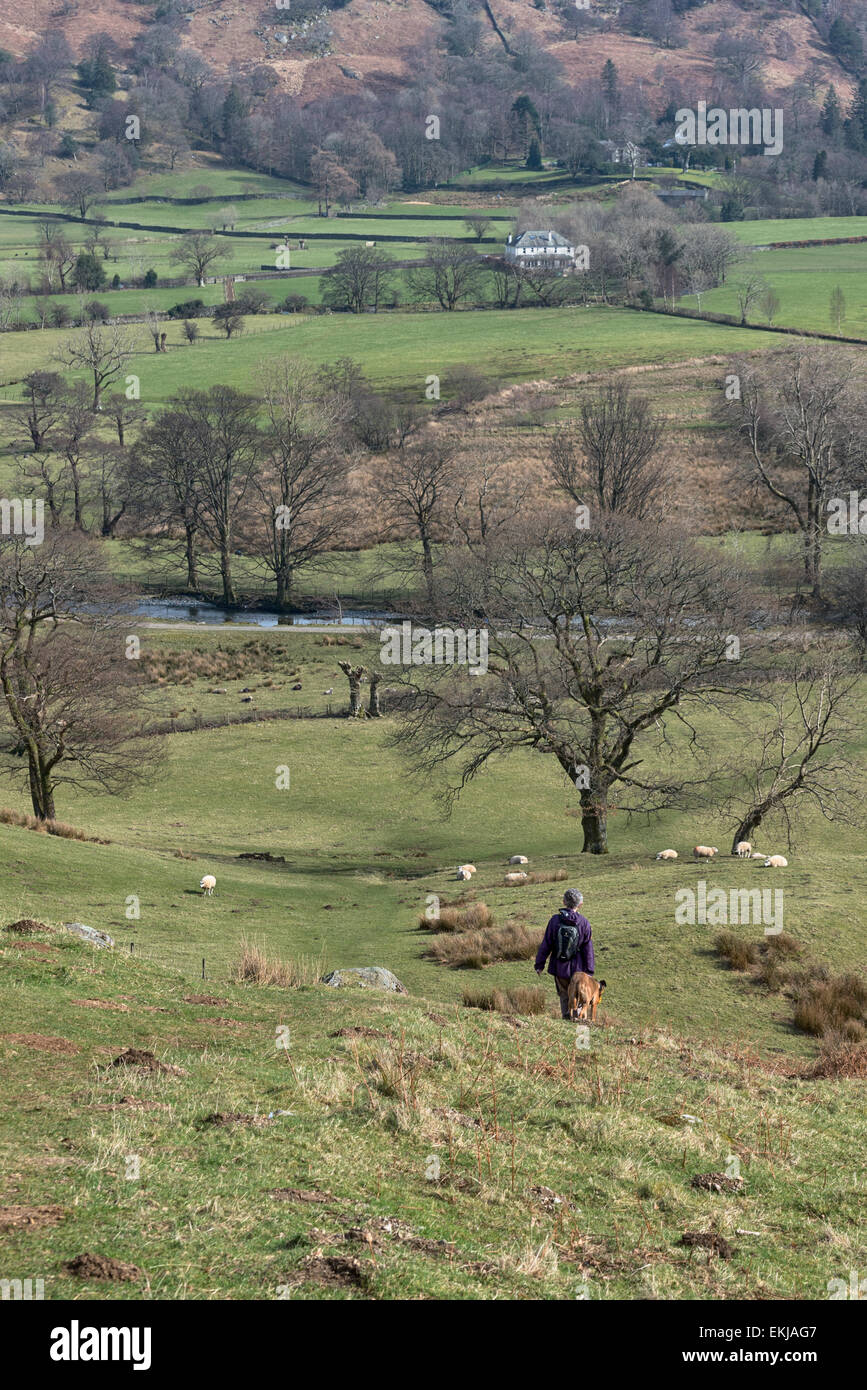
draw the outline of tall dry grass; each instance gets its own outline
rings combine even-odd
[[[306,956],[285,960],[266,952],[262,946],[248,938],[242,938],[240,957],[232,966],[231,977],[234,983],[295,988],[316,983],[325,972],[324,953],[316,957]]]
[[[537,1015],[544,1014],[546,1010],[546,1001],[544,991],[537,987],[518,987],[508,990],[497,989],[487,990],[464,991],[462,998],[465,1007],[498,1012],[505,1014]]]
[[[539,944],[539,934],[517,922],[510,922],[501,927],[483,932],[479,931],[456,934],[448,933],[438,936],[424,954],[438,963],[454,968],[480,968],[498,961],[516,961],[532,959],[535,955]]]
[[[41,820],[32,815],[5,808],[0,808],[0,823],[28,829],[44,834],[91,843],[107,844],[111,842],[88,834],[68,823],[56,820]]]
[[[464,904],[440,905],[439,914],[436,918],[429,918],[423,914],[418,917],[419,929],[436,932],[451,933],[486,930],[494,926],[495,920],[494,915],[484,902]]]

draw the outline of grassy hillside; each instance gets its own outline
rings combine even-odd
[[[789,1079],[742,1048],[690,1042],[670,1031],[610,1020],[593,1030],[590,1050],[577,1049],[560,1021],[508,1019],[407,998],[331,991],[320,984],[287,991],[192,983],[155,966],[101,953],[60,936],[0,948],[0,971],[10,995],[0,1038],[4,1108],[0,1145],[5,1176],[0,1238],[4,1271],[40,1272],[47,1298],[590,1298],[823,1298],[829,1280],[863,1264],[852,1148],[864,1123],[854,1083]],[[74,1279],[61,1266],[85,1250],[133,1264],[138,1272],[123,1284]],[[180,1075],[109,1064],[128,1047],[150,1051]],[[727,1258],[681,1244],[685,1232],[728,1242]],[[722,1191],[693,1186],[693,1178],[739,1173]]]

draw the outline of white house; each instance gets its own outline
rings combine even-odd
[[[556,271],[567,270],[573,267],[576,256],[576,248],[558,233],[552,230],[527,230],[516,236],[509,235],[505,249],[505,258],[523,268],[530,269],[548,269]]]

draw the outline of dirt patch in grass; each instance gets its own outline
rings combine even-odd
[[[74,1006],[124,1012],[129,1012],[129,1006],[125,1004],[111,1001],[88,999],[75,999],[71,1001]]]
[[[347,1037],[352,1038],[356,1037],[377,1038],[379,1039],[387,1036],[380,1031],[366,1026],[353,1026],[339,1029],[328,1035],[336,1038]]]
[[[733,1252],[733,1248],[725,1238],[715,1233],[703,1232],[687,1232],[683,1233],[680,1244],[690,1248],[706,1249],[711,1254],[719,1255],[723,1259],[731,1259]]]
[[[360,1261],[356,1257],[342,1255],[330,1256],[312,1255],[305,1260],[302,1266],[305,1280],[323,1287],[346,1287],[363,1288],[367,1286],[368,1276]]]
[[[17,950],[34,952],[38,955],[43,957],[57,953],[58,947],[46,943],[23,940],[17,940],[10,944]]]
[[[262,1127],[273,1122],[267,1115],[253,1115],[236,1112],[213,1112],[198,1122],[198,1127],[230,1127],[234,1125],[243,1125],[255,1127]]]
[[[121,1282],[130,1282],[143,1278],[142,1272],[136,1265],[97,1254],[86,1252],[64,1263],[61,1268],[67,1273],[83,1279],[94,1280],[111,1280]]]
[[[431,1021],[438,1025],[443,1026],[448,1024],[449,1020],[444,1016],[438,1013],[433,1012],[427,1014],[426,1017]]]
[[[200,1022],[214,1024],[238,1029],[242,1029],[250,1026],[249,1024],[242,1021],[227,1018],[219,1016],[208,1016],[200,1019]]]
[[[696,1189],[719,1193],[738,1193],[742,1191],[744,1186],[743,1178],[731,1178],[723,1173],[714,1172],[693,1175],[691,1186]]]
[[[35,919],[23,918],[7,925],[3,930],[16,935],[30,935],[38,933],[49,934],[56,934],[56,929]]]
[[[286,1188],[270,1189],[267,1195],[276,1201],[285,1201],[316,1204],[326,1204],[334,1200],[331,1194],[314,1189],[309,1190]]]
[[[225,1006],[230,1003],[227,999],[212,995],[204,994],[193,994],[188,996],[184,996],[184,1002],[191,1004],[217,1006]]]
[[[62,1207],[54,1205],[11,1205],[9,1206],[0,1206],[0,1230],[37,1229],[55,1224],[67,1215]]]
[[[112,1067],[126,1066],[135,1067],[145,1071],[176,1076],[185,1076],[189,1073],[183,1068],[159,1061],[151,1051],[132,1048],[128,1048],[111,1062]]]
[[[387,1241],[395,1242],[420,1253],[445,1256],[452,1258],[458,1254],[457,1248],[452,1242],[420,1236],[410,1227],[394,1218],[380,1217],[369,1222],[363,1227],[353,1227],[344,1231],[342,1239],[351,1243],[364,1243],[369,1247],[382,1248]]]
[[[25,1034],[9,1033],[0,1035],[4,1041],[23,1046],[33,1050],[45,1052],[57,1055],[75,1055],[81,1050],[78,1046],[65,1038],[38,1034]]]

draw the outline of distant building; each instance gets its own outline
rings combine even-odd
[[[565,271],[573,268],[576,256],[576,248],[558,233],[552,230],[527,230],[516,236],[509,235],[505,249],[506,259],[525,269],[549,269],[555,271]]]

